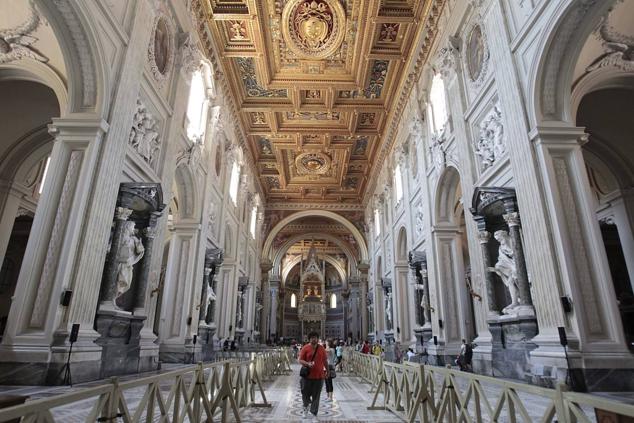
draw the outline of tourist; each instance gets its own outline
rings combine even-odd
[[[369,354],[370,352],[370,346],[368,340],[365,340],[363,346],[361,350],[361,353],[365,354]]]
[[[343,353],[343,348],[344,346],[343,341],[340,341],[335,350],[336,358],[335,366],[336,370],[341,371],[342,371]]]
[[[372,355],[379,356],[381,356],[383,349],[379,341],[376,341],[373,347],[372,348]]]
[[[462,339],[462,343],[459,354],[456,360],[456,363],[459,367],[461,371],[468,371],[471,369],[472,351],[471,345],[467,343],[465,339]]]
[[[407,361],[409,362],[413,361],[413,359],[416,355],[412,347],[409,347],[406,354],[407,354]]]
[[[403,355],[402,353],[401,346],[400,342],[396,342],[394,353],[395,353],[395,361],[397,364],[401,364]]]
[[[308,367],[309,371],[306,377],[301,378],[300,384],[302,393],[303,409],[302,411],[303,417],[309,417],[309,412],[316,416],[318,412],[320,395],[328,367],[327,355],[325,350],[318,344],[319,336],[318,332],[312,332],[308,335],[309,343],[304,346],[300,352],[298,361],[300,365]]]
[[[332,374],[334,374],[334,366],[336,354],[336,351],[331,339],[323,343],[326,351],[327,357],[328,362],[327,371],[325,382],[326,388],[326,401],[333,401],[333,392],[334,390],[332,378]]]

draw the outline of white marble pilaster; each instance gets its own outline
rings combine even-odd
[[[74,267],[78,259],[77,248],[85,229],[85,215],[87,211],[94,171],[96,167],[103,135],[108,129],[107,123],[96,116],[72,116],[62,119],[54,119],[50,129],[55,138],[46,182],[37,209],[17,285],[15,296],[0,350],[0,360],[5,361],[49,361],[50,348],[56,331],[67,332],[69,324],[77,322],[68,318],[67,312],[83,306],[84,298],[77,295],[77,291],[88,282],[72,279]],[[79,351],[85,348],[90,359],[98,359],[101,349],[91,342],[99,335],[92,329],[92,319],[89,324],[82,325],[80,331],[80,341],[77,346]],[[70,289],[74,292],[69,311],[61,306],[58,299],[64,289]],[[98,285],[93,293],[95,306],[100,289]],[[88,340],[83,342],[84,335]]]
[[[586,169],[581,150],[581,144],[587,140],[583,129],[555,123],[548,127],[538,127],[530,134],[534,144],[543,183],[552,239],[559,262],[562,287],[559,295],[568,295],[572,300],[572,312],[568,315],[569,337],[572,341],[572,348],[581,350],[581,360],[587,360],[586,366],[599,367],[613,367],[619,359],[634,361],[626,346],[623,329],[603,242],[596,215],[596,208],[591,193]],[[610,352],[611,360],[593,360],[593,356]],[[545,338],[540,324],[540,333],[537,338]],[[544,353],[538,349],[532,355],[538,356]]]

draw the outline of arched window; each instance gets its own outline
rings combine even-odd
[[[381,232],[380,216],[379,211],[380,210],[376,209],[374,211],[374,220],[375,230],[376,236],[379,236]]]
[[[297,299],[295,294],[293,293],[291,296],[290,300],[290,304],[291,308],[296,308],[297,306]]]
[[[398,163],[394,171],[395,189],[397,203],[401,201],[403,196],[403,192],[402,175],[400,165]]]
[[[433,77],[430,93],[428,109],[428,115],[431,126],[432,133],[437,134],[441,133],[444,128],[448,118],[444,83],[440,74],[435,74],[434,79]]]
[[[250,226],[250,231],[251,235],[255,240],[256,224],[257,210],[257,206],[253,206],[252,211],[251,209]]]
[[[193,72],[190,88],[187,112],[187,118],[188,122],[187,129],[187,137],[194,142],[202,142],[205,133],[208,109],[209,104],[207,96],[207,87],[205,81],[205,74],[203,68]]]
[[[234,204],[237,205],[237,198],[239,182],[240,172],[240,168],[237,162],[234,162],[232,168],[230,183],[229,190],[229,194]]]
[[[333,293],[331,296],[330,301],[330,306],[332,309],[337,308],[337,298],[336,294]]]

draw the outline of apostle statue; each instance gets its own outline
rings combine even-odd
[[[390,330],[392,329],[392,293],[390,290],[387,294],[386,299],[386,311],[387,329]]]
[[[499,230],[494,233],[494,237],[499,243],[498,258],[493,271],[498,274],[509,291],[511,298],[511,304],[506,307],[501,311],[505,314],[512,314],[512,309],[519,305],[518,293],[519,287],[518,289],[517,269],[511,244],[511,239],[508,232],[504,230]]]
[[[117,309],[116,299],[129,290],[133,279],[133,266],[140,261],[144,255],[145,250],[141,240],[135,233],[135,223],[132,221],[126,221],[124,226],[117,260],[118,264],[117,271],[117,294],[115,298],[115,306]]]

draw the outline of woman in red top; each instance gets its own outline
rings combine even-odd
[[[309,408],[313,416],[317,416],[319,405],[320,395],[325,377],[326,377],[328,369],[328,362],[326,352],[324,348],[318,344],[319,333],[315,332],[311,332],[308,336],[310,342],[303,347],[299,354],[298,362],[302,365],[311,368],[307,378],[301,378],[301,386],[303,405],[303,416],[308,417]]]

